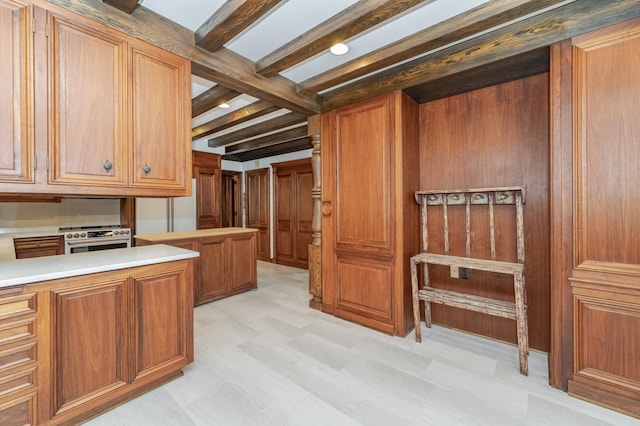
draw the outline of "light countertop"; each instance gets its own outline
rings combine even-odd
[[[198,257],[198,252],[160,244],[140,247],[116,249],[74,254],[12,260],[0,260],[0,288],[70,277],[160,263]]]
[[[258,230],[254,228],[227,227],[225,228],[217,228],[189,231],[169,232],[161,233],[145,234],[135,235],[134,238],[151,242],[168,241],[174,240],[189,239],[237,234],[246,233],[257,232]]]

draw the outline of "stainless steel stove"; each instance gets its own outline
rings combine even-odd
[[[108,225],[106,226],[92,226],[70,227],[63,227],[59,228],[60,232],[64,233],[64,240],[65,254],[70,254],[119,248],[131,247],[131,230],[128,228],[123,228],[118,225]]]

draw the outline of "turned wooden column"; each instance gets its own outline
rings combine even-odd
[[[313,149],[311,158],[313,177],[313,187],[311,193],[313,206],[312,229],[313,240],[308,249],[309,255],[309,263],[308,267],[309,273],[309,290],[311,297],[309,304],[310,308],[321,310],[322,304],[321,256],[321,182],[320,117],[317,115],[309,118],[308,123],[308,130],[312,140]]]

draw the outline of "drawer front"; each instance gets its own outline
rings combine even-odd
[[[17,317],[30,314],[35,315],[36,313],[36,300],[35,293],[27,293],[25,294],[9,295],[5,297],[0,297],[0,325]],[[21,292],[21,288],[16,290]],[[6,290],[5,291],[10,292],[13,290]]]
[[[6,346],[22,340],[28,339],[35,336],[35,317],[17,320],[0,325],[0,350],[4,349]]]
[[[21,369],[5,376],[0,376],[0,398],[4,397],[13,393],[16,393],[30,387],[34,386],[34,379],[36,367],[35,362],[32,362],[28,368]]]
[[[35,423],[36,391],[28,394],[13,398],[4,399],[0,400],[0,425],[7,426],[18,426],[31,425]]]
[[[36,341],[27,341],[26,343],[21,345],[0,349],[0,381],[8,374],[8,370],[21,365],[26,365],[36,359]]]

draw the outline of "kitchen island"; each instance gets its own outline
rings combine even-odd
[[[196,263],[194,273],[194,304],[197,305],[257,288],[257,229],[233,227],[200,230],[136,235],[134,236],[136,246],[142,246],[156,244],[166,244],[199,252],[200,256]]]
[[[181,369],[193,360],[193,262],[199,253],[165,245],[150,246],[38,258],[0,261],[0,383],[4,383],[0,397],[0,425],[45,424],[74,424],[181,375]]]

